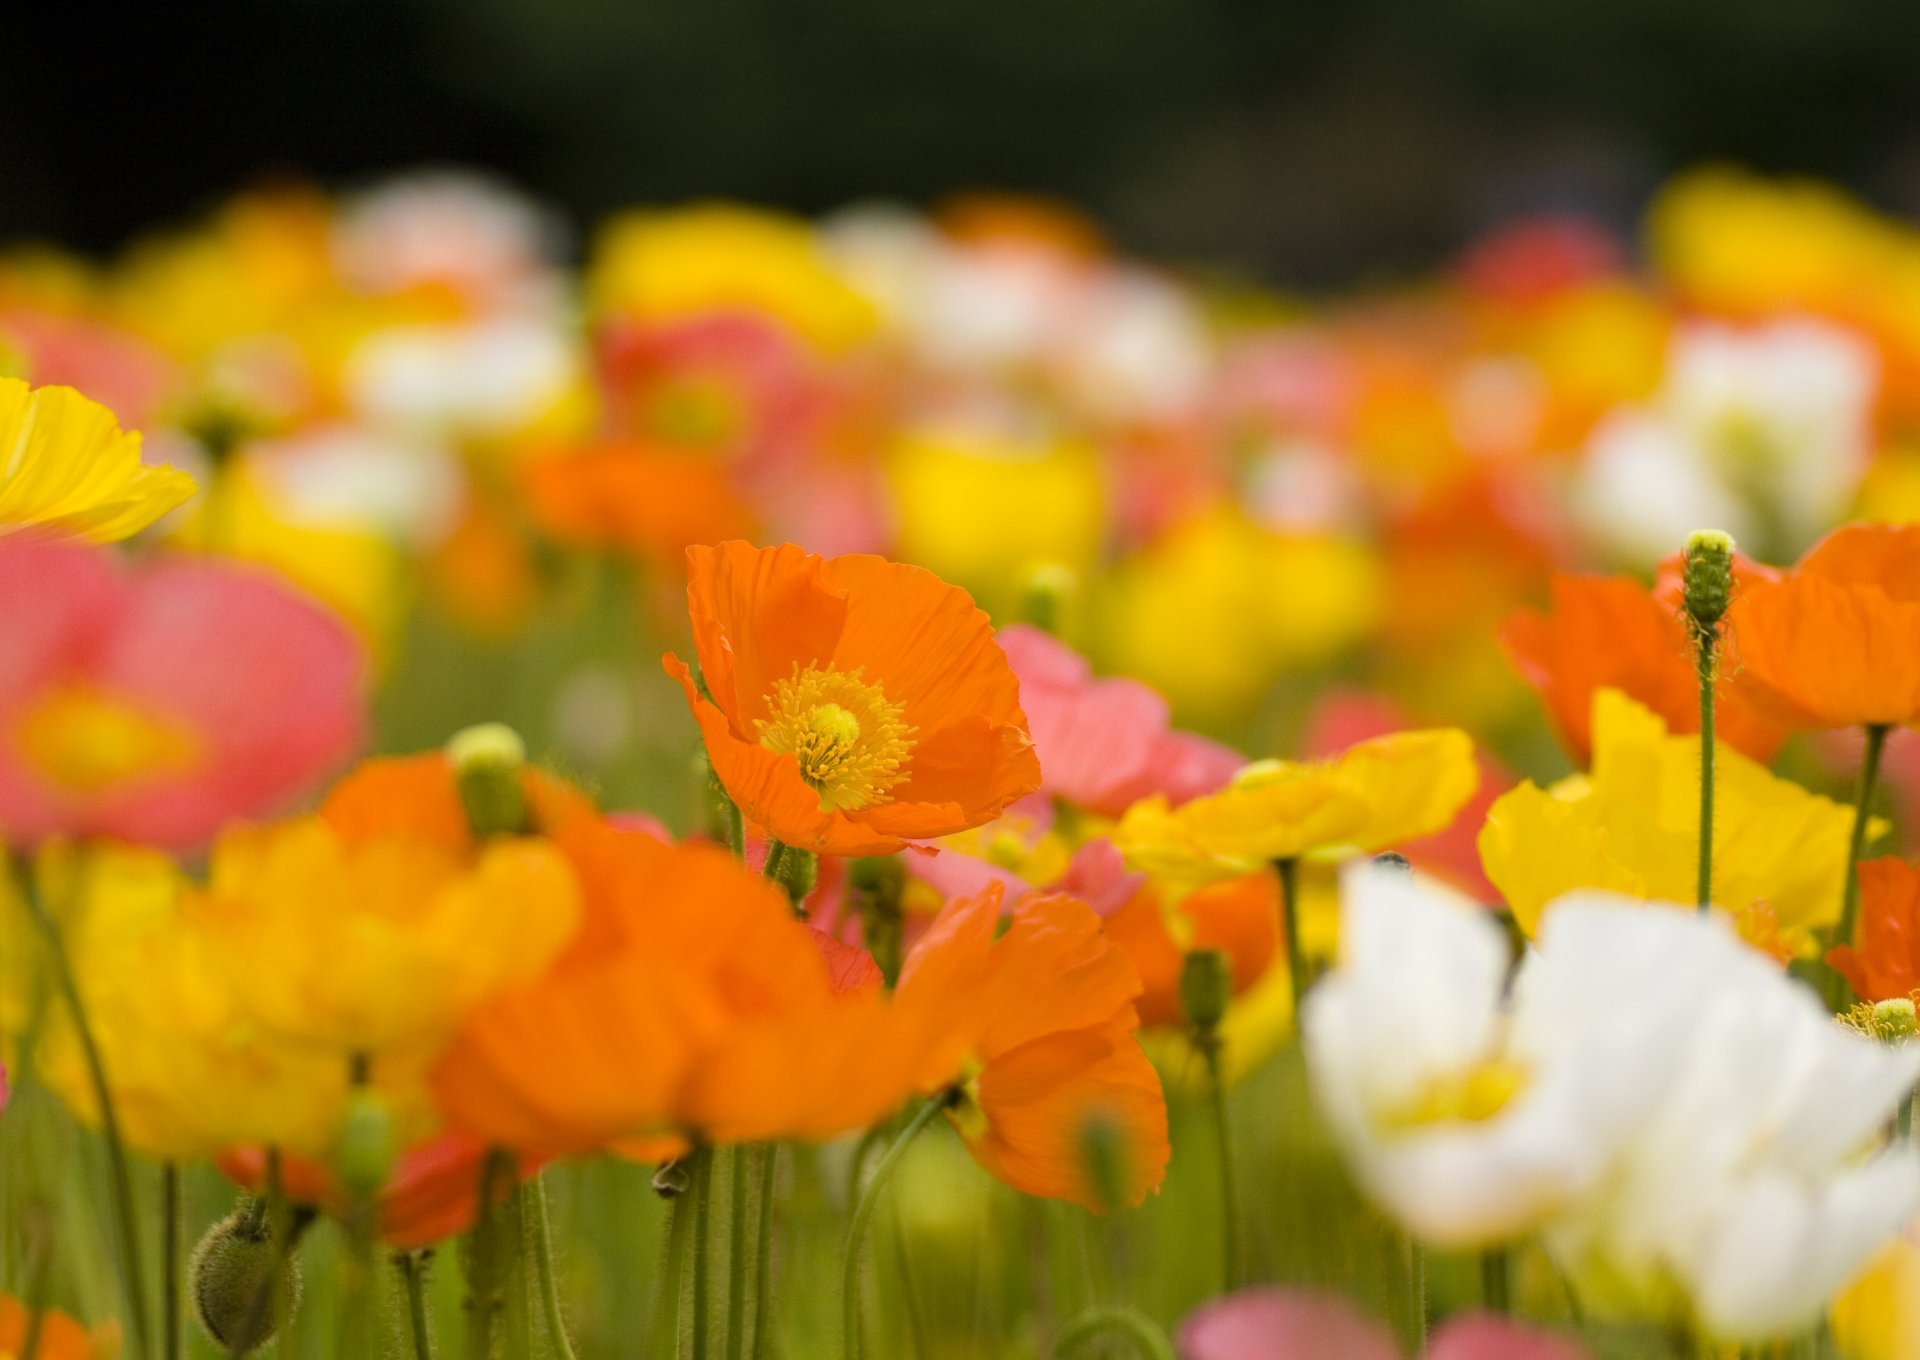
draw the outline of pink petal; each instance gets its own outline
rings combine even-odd
[[[1478,1314],[1452,1319],[1432,1337],[1425,1360],[1588,1360],[1585,1348],[1565,1336],[1516,1325],[1494,1315]]]
[[[1389,1331],[1338,1296],[1306,1290],[1269,1287],[1243,1290],[1192,1313],[1179,1329],[1178,1346],[1182,1360],[1399,1360],[1399,1351]]]

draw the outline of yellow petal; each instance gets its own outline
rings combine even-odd
[[[191,478],[179,470],[141,463],[139,434],[121,431],[112,412],[68,387],[33,388],[19,379],[0,377],[0,533],[26,528],[44,528],[104,543],[127,538],[190,498],[196,488]]]

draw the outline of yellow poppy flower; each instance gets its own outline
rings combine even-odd
[[[61,920],[65,943],[101,1054],[122,1133],[129,1145],[159,1160],[200,1160],[243,1142],[275,1146],[309,1156],[325,1156],[336,1137],[348,1090],[348,1065],[318,1049],[295,1046],[265,1031],[238,1002],[204,925],[192,910],[189,883],[164,854],[115,847],[57,851],[40,876]],[[50,1007],[36,1056],[36,1071],[84,1124],[98,1126],[98,1107],[78,1036],[64,1007]],[[18,939],[37,939],[17,900],[9,903],[7,929]]]
[[[1830,1313],[1831,1331],[1843,1354],[1854,1360],[1906,1360],[1920,1353],[1920,1248],[1901,1235],[1884,1246],[1867,1270],[1833,1300]]]
[[[1335,758],[1309,762],[1262,761],[1246,767],[1225,790],[1173,807],[1158,794],[1130,807],[1114,834],[1115,841],[1134,869],[1188,883],[1236,877],[1289,858],[1335,859],[1379,850],[1444,829],[1478,786],[1471,739],[1457,728],[1394,733],[1357,744]]]
[[[52,386],[35,389],[17,378],[0,377],[0,533],[29,528],[43,528],[103,543],[128,538],[189,498],[196,488],[190,476],[174,468],[142,464],[140,434],[122,431],[112,411],[69,388]]]
[[[1546,904],[1575,887],[1607,889],[1656,900],[1689,902],[1697,889],[1699,743],[1696,735],[1671,736],[1661,718],[1616,690],[1600,690],[1594,698],[1592,770],[1543,789],[1527,781],[1496,800],[1478,839],[1483,867],[1528,935],[1534,933]],[[1716,747],[1714,899],[1735,914],[1765,902],[1784,933],[1801,932],[1837,919],[1852,810],[1773,775],[1762,765],[1722,744]]]

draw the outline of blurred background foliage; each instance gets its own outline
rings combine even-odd
[[[1671,170],[1711,158],[1840,180],[1889,210],[1920,213],[1920,109],[1911,72],[1920,8],[1890,0],[1050,0],[192,0],[163,6],[72,0],[9,6],[7,76],[0,84],[0,237],[41,236],[106,251],[146,224],[188,216],[238,185],[300,174],[337,186],[434,160],[493,167],[588,223],[615,205],[721,195],[809,211],[880,195],[923,205],[957,189],[988,187],[1054,193],[1082,203],[1133,250],[1304,287],[1347,285],[1417,272],[1491,222],[1539,209],[1577,209],[1627,229],[1650,190]]]

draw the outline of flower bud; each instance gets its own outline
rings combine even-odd
[[[1180,977],[1179,990],[1184,1015],[1197,1032],[1210,1033],[1216,1029],[1225,1015],[1232,996],[1233,984],[1231,961],[1225,952],[1217,949],[1199,949],[1185,954]]]
[[[265,1345],[294,1314],[300,1295],[300,1274],[290,1249],[276,1248],[266,1215],[254,1204],[236,1211],[210,1228],[196,1248],[191,1262],[190,1289],[197,1316],[209,1336],[222,1348],[242,1355]]]
[[[777,868],[775,879],[797,910],[817,883],[818,865],[817,857],[812,853],[788,847]]]
[[[1084,1119],[1079,1130],[1079,1160],[1091,1197],[1103,1212],[1110,1213],[1126,1206],[1127,1146],[1123,1131],[1114,1119],[1104,1112],[1094,1112]]]
[[[1715,530],[1699,530],[1688,538],[1683,557],[1683,599],[1686,612],[1695,625],[1702,629],[1713,629],[1726,612],[1732,596],[1734,541],[1728,534]]]
[[[1060,563],[1043,563],[1033,567],[1026,575],[1022,583],[1018,616],[1020,620],[1056,636],[1061,632],[1067,607],[1079,590],[1079,576],[1070,568]]]
[[[503,724],[490,723],[462,729],[447,743],[446,754],[452,764],[459,793],[475,837],[522,834],[527,828],[527,806],[520,776],[527,757],[523,741],[513,729]]]
[[[393,1169],[395,1153],[391,1116],[384,1098],[361,1086],[350,1094],[335,1155],[335,1170],[342,1186],[357,1198],[374,1196],[385,1186]]]

